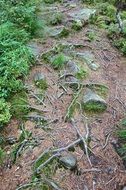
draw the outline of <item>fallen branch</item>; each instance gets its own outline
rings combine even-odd
[[[86,139],[86,140],[85,139],[81,134],[79,130],[76,126],[74,121],[72,118],[72,125],[81,139],[83,143],[84,147],[84,152],[86,155],[89,163],[92,168],[92,164],[88,153],[88,149],[87,142],[86,142],[87,139],[88,142],[88,136],[90,135],[86,134]],[[88,132],[87,131],[87,133],[88,133]]]

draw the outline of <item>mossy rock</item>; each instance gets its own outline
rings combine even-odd
[[[92,91],[90,90],[88,90],[83,97],[82,103],[82,107],[85,111],[94,112],[102,112],[106,110],[107,108],[107,104],[103,98],[102,98],[98,95]]]
[[[48,84],[47,84],[45,76],[43,75],[44,74],[39,72],[35,74],[34,77],[34,81],[37,87],[41,88],[42,90],[46,90],[48,88]]]
[[[73,21],[72,25],[72,29],[74,29],[76,31],[81,30],[83,26],[83,22],[82,24],[81,20],[77,19],[78,20]]]

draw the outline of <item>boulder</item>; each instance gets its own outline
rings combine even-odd
[[[54,27],[50,28],[48,32],[50,37],[54,37],[55,38],[68,36],[69,32],[69,30],[63,26],[59,26],[61,27]]]
[[[75,169],[77,166],[77,160],[75,156],[71,154],[70,154],[60,157],[59,162],[66,168],[72,170],[70,169]]]
[[[105,100],[91,90],[86,90],[88,91],[84,94],[82,102],[82,106],[84,110],[91,111],[95,111],[99,112],[101,111],[105,111],[107,107],[107,104]]]
[[[83,23],[87,23],[89,20],[91,16],[95,15],[96,11],[95,9],[83,8],[85,9],[78,10],[69,14],[69,15],[73,21],[79,20],[83,22]]]
[[[82,53],[77,53],[76,56],[79,57],[83,62],[84,60],[84,64],[86,61],[86,63],[90,69],[94,71],[98,70],[99,66],[100,67],[98,63],[95,63],[95,59],[93,54],[89,51],[86,51]]]

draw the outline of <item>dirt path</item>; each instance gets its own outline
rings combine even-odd
[[[88,169],[89,171],[83,172],[78,176],[76,172],[72,172],[63,168],[59,168],[57,169],[53,178],[60,186],[64,190],[82,190],[86,189],[93,190],[121,190],[126,183],[126,172],[120,157],[118,156],[113,147],[112,143],[116,141],[114,138],[113,132],[118,121],[123,118],[125,114],[126,86],[126,82],[125,78],[126,74],[126,58],[122,57],[117,50],[112,47],[104,31],[94,28],[94,26],[87,25],[79,31],[73,31],[66,37],[56,39],[49,37],[46,39],[45,44],[38,43],[39,54],[41,54],[53,47],[55,47],[57,43],[82,44],[84,47],[75,48],[77,52],[91,51],[100,67],[97,71],[90,70],[88,77],[82,81],[85,83],[98,83],[106,85],[109,89],[106,97],[105,95],[108,106],[106,111],[101,114],[91,114],[91,115],[84,113],[87,118],[88,116],[88,127],[90,132],[91,140],[90,146],[93,153],[90,157],[92,163],[92,167],[90,166],[86,156],[78,145],[73,153],[77,157],[78,165],[78,169],[82,171]],[[64,118],[67,108],[72,100],[74,91],[68,87],[66,91],[61,87],[62,81],[59,82],[60,71],[54,70],[50,64],[46,64],[45,61],[39,58],[39,64],[33,67],[25,83],[30,88],[29,93],[29,104],[48,111],[43,114],[50,123],[45,129],[41,126],[41,122],[36,128],[36,122],[28,120],[25,123],[25,128],[33,133],[31,134],[38,143],[33,149],[31,145],[27,150],[25,150],[21,156],[11,168],[6,167],[1,173],[0,180],[0,190],[15,190],[17,186],[30,182],[33,174],[33,163],[43,151],[49,147],[53,147],[57,148],[64,147],[77,139],[77,133],[70,122],[65,122]],[[47,80],[48,88],[45,94],[44,105],[40,105],[32,95],[31,97],[31,92],[35,94],[40,93],[39,89],[34,85],[34,75],[37,73],[43,73]],[[58,10],[65,12],[66,17],[64,23],[65,26],[69,19],[68,13],[84,8],[80,3],[70,2],[69,6],[57,4]],[[17,127],[17,121],[13,121],[6,129],[7,136],[19,136],[20,131]],[[86,130],[80,114],[75,110],[74,117],[77,126],[83,135],[86,131]],[[90,31],[96,32],[96,39],[90,43],[86,34]],[[101,172],[94,171],[90,172],[91,168],[96,168],[101,170]],[[8,146],[7,148],[8,153],[12,147]],[[32,189],[37,190],[42,188],[35,187]],[[37,112],[32,112],[32,114],[37,114]],[[12,132],[12,126],[14,129]],[[108,139],[107,144],[106,139]]]

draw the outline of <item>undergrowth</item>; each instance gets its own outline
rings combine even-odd
[[[116,14],[117,12],[117,7],[116,9],[117,3],[119,1],[113,0],[106,0],[108,1],[102,0],[86,0],[86,3],[91,4],[96,7],[97,12],[95,16],[90,19],[90,23],[93,24],[94,24],[101,28],[106,29],[107,29],[108,35],[113,45],[117,47],[125,56],[126,54],[126,11],[124,11],[124,10],[119,13],[120,15],[121,20],[123,28],[123,32],[119,27],[119,24],[117,20]],[[83,2],[85,2],[84,0]],[[123,2],[125,2],[124,0]]]
[[[37,7],[39,0],[0,0],[0,56],[0,127],[2,127],[9,122],[12,114],[13,116],[14,107],[12,107],[13,102],[9,99],[16,93],[22,91],[23,87],[23,78],[28,74],[30,66],[34,63],[34,58],[27,46],[28,41],[34,37],[35,31],[41,26],[38,22],[36,13]]]

